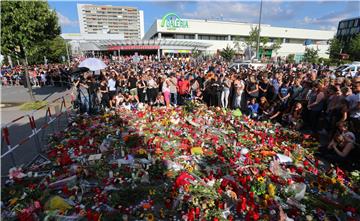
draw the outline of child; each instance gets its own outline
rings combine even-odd
[[[253,119],[256,119],[258,115],[259,104],[256,102],[256,98],[251,98],[249,105],[248,103],[248,108],[250,113],[250,117]]]
[[[164,106],[165,104],[164,96],[163,95],[159,93],[153,105],[158,107],[160,106]]]

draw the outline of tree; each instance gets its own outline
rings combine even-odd
[[[228,44],[227,47],[220,52],[221,56],[227,61],[231,61],[235,54],[235,50],[230,47],[229,46]]]
[[[343,47],[343,46],[342,42],[338,39],[336,38],[334,38],[330,40],[329,48],[327,52],[329,54],[330,58],[334,59],[338,59],[340,54]]]
[[[52,11],[49,7],[48,3],[43,1],[1,1],[1,54],[8,55],[15,57],[19,57],[24,63],[27,82],[31,99],[35,100],[30,83],[27,68],[28,63],[26,57],[30,58],[40,51],[42,43],[46,45],[46,40],[52,40],[60,35],[60,27],[58,23],[58,19],[55,11]]]
[[[201,56],[202,54],[202,52],[195,47],[196,48],[193,48],[191,52],[192,56],[192,57],[197,58]]]
[[[295,63],[295,59],[293,58],[295,58],[295,54],[289,54],[287,57],[287,62],[290,63]]]
[[[360,34],[358,34],[353,38],[352,38],[350,42],[349,47],[350,56],[352,60],[360,60]]]
[[[282,39],[280,38],[276,38],[272,45],[271,44],[271,48],[277,55],[277,51],[281,48],[282,43]]]
[[[257,27],[253,28],[252,27],[249,33],[249,35],[245,40],[245,42],[248,47],[255,48],[256,46],[257,41],[258,37],[259,31]]]
[[[269,41],[270,41],[269,37],[261,37],[260,35],[260,42],[259,49],[262,49],[263,53],[266,49],[270,49],[274,51],[275,52],[281,48],[282,40],[283,39],[278,38],[270,45],[268,45]],[[249,35],[250,36],[245,39],[245,42],[247,46],[252,48],[256,48],[257,41],[258,39],[259,31],[258,27],[255,27],[250,30]],[[264,53],[263,54],[264,56]]]
[[[35,52],[32,57],[29,57],[29,64],[32,64],[43,63],[44,59],[44,56],[46,56],[47,60],[52,63],[61,63],[62,61],[62,56],[66,56],[66,42],[61,36],[57,36],[57,37],[51,40],[46,40],[41,43],[42,44],[35,45],[34,50]]]
[[[304,58],[303,56],[304,61],[311,63],[316,63],[319,57],[318,54],[318,49],[311,48],[307,48],[305,49]]]
[[[234,46],[235,49],[238,54],[241,50],[240,36],[239,38],[239,36],[235,36],[235,38],[233,42]]]

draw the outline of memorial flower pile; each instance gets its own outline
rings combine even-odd
[[[10,177],[2,190],[2,219],[7,220],[85,220],[93,221],[104,220],[238,220],[359,220],[360,198],[358,194],[359,180],[359,172],[348,173],[336,167],[327,167],[312,154],[317,145],[316,141],[297,132],[289,130],[278,125],[265,122],[256,122],[243,116],[237,111],[230,111],[206,107],[200,104],[193,104],[171,110],[160,108],[147,108],[131,111],[123,110],[95,117],[78,116],[67,130],[56,133],[49,140],[48,162],[31,166],[27,168],[13,168],[10,172]]]

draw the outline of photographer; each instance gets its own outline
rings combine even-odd
[[[82,113],[89,112],[89,101],[88,86],[84,81],[83,77],[76,77],[74,81],[74,86],[77,90],[78,94],[77,93],[77,98],[74,105],[76,106],[74,107],[79,107],[80,112]]]

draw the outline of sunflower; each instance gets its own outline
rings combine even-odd
[[[152,213],[148,213],[146,216],[146,221],[154,221],[155,219],[154,215]]]
[[[274,186],[271,182],[268,186],[268,193],[271,198],[273,198],[275,196],[276,192],[276,186]]]
[[[257,181],[261,183],[264,183],[265,179],[264,178],[260,176],[260,177],[257,178]]]

